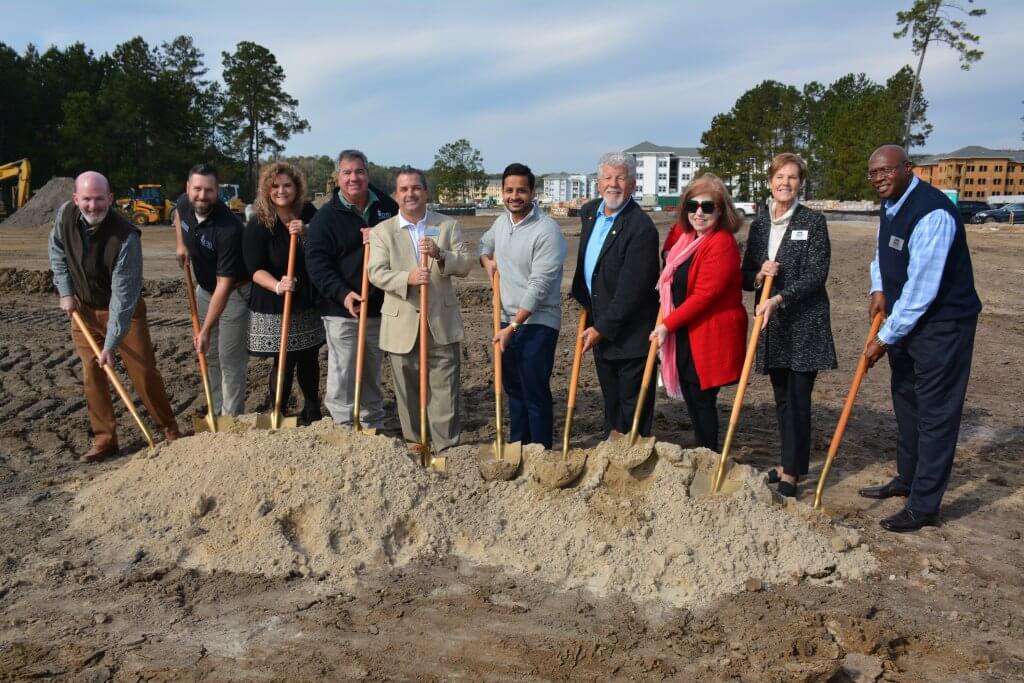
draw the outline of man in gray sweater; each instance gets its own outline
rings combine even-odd
[[[504,169],[502,184],[503,201],[507,211],[497,219],[481,239],[478,248],[480,261],[490,277],[497,271],[501,278],[502,330],[494,339],[501,347],[504,390],[509,398],[510,422],[509,441],[543,444],[548,449],[552,448],[553,416],[550,380],[561,317],[560,292],[563,265],[567,252],[567,244],[557,223],[533,203],[536,178],[527,166],[515,162]]]

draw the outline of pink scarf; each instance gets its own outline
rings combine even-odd
[[[689,259],[710,232],[700,235],[694,231],[683,233],[673,246],[666,260],[666,265],[659,278],[657,286],[663,318],[667,318],[673,309],[672,292],[672,282],[677,268]],[[676,335],[670,332],[660,348],[661,374],[664,387],[671,398],[682,399],[681,385],[676,360]]]

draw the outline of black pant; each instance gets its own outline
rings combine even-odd
[[[601,358],[595,352],[595,365],[604,400],[605,430],[606,437],[613,430],[624,434],[630,432],[647,357],[613,360]],[[642,436],[650,436],[652,431],[655,387],[648,387],[641,414],[638,433]]]
[[[553,406],[550,382],[558,334],[556,329],[540,324],[524,325],[512,336],[511,341],[502,355],[503,381],[505,391],[509,399],[509,441],[514,442],[543,444],[545,448],[551,449],[553,434]]]
[[[969,319],[919,323],[908,336],[889,347],[888,354],[891,370],[893,405],[898,427],[897,458],[898,480],[912,491],[905,506],[917,514],[937,514],[951,473],[969,375],[977,320],[976,316]]]
[[[681,377],[680,383],[683,396],[694,431],[696,446],[708,448],[714,451],[718,450],[719,419],[717,409],[717,396],[719,392],[719,387],[702,390],[698,382],[693,382]]]
[[[800,477],[808,473],[810,454],[811,408],[811,396],[818,371],[800,372],[784,368],[770,368],[769,374],[775,398],[777,422],[782,444],[782,464],[784,473],[794,477]]]
[[[319,347],[314,347],[297,351],[288,351],[286,354],[283,391],[282,396],[282,413],[285,412],[292,390],[293,377],[296,373],[298,377],[298,383],[304,399],[304,406],[302,412],[303,417],[311,421],[319,420],[321,416],[319,397],[319,380],[320,376],[319,359]],[[275,397],[279,355],[274,355],[270,371],[269,390],[269,405],[273,408]]]

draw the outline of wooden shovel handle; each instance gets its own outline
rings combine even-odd
[[[825,482],[844,435],[861,382],[867,371],[867,362],[866,351],[867,347],[877,334],[883,320],[882,313],[877,313],[873,319],[854,376],[838,422],[830,444],[826,459],[821,472],[815,493],[814,508],[820,507]]]
[[[575,408],[577,395],[578,383],[581,368],[583,352],[583,334],[586,329],[588,320],[586,309],[580,311],[579,320],[578,324],[569,386],[568,399],[568,409],[570,412]]]
[[[639,424],[646,396],[650,386],[658,353],[659,345],[657,338],[653,338],[650,342],[640,389],[635,409],[628,442],[631,446],[636,442],[639,432]],[[655,323],[655,327],[661,324],[663,319],[663,312],[660,305]]]
[[[428,350],[429,328],[428,322],[429,308],[429,283],[419,285],[420,289],[419,349],[419,373],[420,385],[419,389],[420,409],[420,422],[421,440],[425,454],[429,444],[429,429],[427,421],[428,391],[429,387],[428,370]],[[420,264],[421,268],[429,268],[429,255],[421,253]]]
[[[153,437],[144,424],[135,408],[132,400],[123,385],[110,365],[102,365],[104,371],[117,393],[142,432],[150,448],[154,447]],[[86,326],[79,312],[75,310],[71,314],[73,322],[79,329],[97,361],[101,354],[101,350]]]
[[[359,414],[361,409],[361,394],[365,362],[366,342],[366,331],[368,311],[369,284],[368,267],[370,256],[370,242],[365,242],[363,246],[364,251],[360,294],[361,300],[358,321],[355,386],[352,416],[352,423],[358,430],[362,427]]]

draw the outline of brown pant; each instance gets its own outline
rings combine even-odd
[[[145,302],[140,298],[127,333],[117,349],[134,387],[152,418],[161,429],[177,429],[177,423],[166,393],[165,386],[157,366],[146,318]],[[83,362],[85,393],[93,435],[93,444],[102,447],[117,444],[116,419],[111,397],[111,391],[105,371],[99,365],[82,332],[73,323],[72,336],[77,351]],[[79,314],[98,346],[103,347],[109,315],[108,311],[80,305]]]

